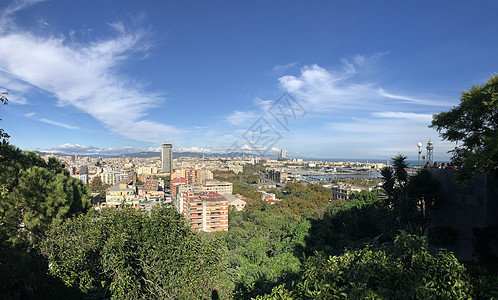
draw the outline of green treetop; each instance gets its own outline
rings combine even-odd
[[[498,177],[498,76],[491,76],[487,83],[481,86],[474,86],[469,90],[462,93],[460,104],[449,111],[434,115],[431,127],[438,131],[443,139],[454,142],[461,142],[453,152],[452,160],[458,167],[456,175],[457,182],[463,183],[471,178],[475,173],[484,172],[493,177]]]

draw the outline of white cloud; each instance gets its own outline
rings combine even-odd
[[[174,150],[174,151],[181,152],[187,152],[204,153],[210,153],[214,152],[210,149],[199,147],[194,146],[194,147],[181,148],[175,149]]]
[[[51,120],[44,118],[39,118],[38,120],[42,122],[56,126],[75,130],[80,128],[74,126],[59,122]]]
[[[163,147],[158,146],[160,147],[150,147],[145,150],[147,152],[161,152],[161,148]]]
[[[51,153],[73,154],[92,155],[117,155],[137,153],[144,152],[154,152],[161,153],[161,147],[137,148],[133,148],[128,146],[117,148],[107,148],[103,149],[91,146],[85,145],[67,143],[53,148],[41,150],[44,152]],[[198,147],[194,146],[195,147],[173,148],[173,152],[179,152],[212,153],[221,153],[224,151],[221,149],[217,149],[215,150],[207,148]]]
[[[379,65],[380,59],[389,53],[388,51],[383,51],[385,52],[380,52],[370,56],[362,55],[358,54],[350,58],[344,58],[340,61],[344,64],[344,70],[352,75],[357,73],[368,74],[376,72],[380,69]]]
[[[431,136],[437,136],[437,132],[428,128],[433,115],[427,114],[423,114],[400,112],[374,112],[368,117],[353,117],[350,122],[341,122],[329,123],[332,128],[341,132],[351,132],[373,134],[385,135],[387,136],[398,133],[410,136],[414,134],[431,133]]]
[[[379,60],[386,52],[370,56],[359,55],[341,60],[342,66],[333,70],[329,70],[317,65],[304,66],[298,75],[287,75],[279,78],[281,88],[295,97],[304,108],[310,112],[309,116],[315,123],[313,132],[289,132],[283,141],[289,149],[307,152],[311,150],[327,157],[363,157],[367,158],[394,155],[398,152],[412,155],[417,142],[431,140],[438,144],[438,156],[448,158],[447,152],[455,146],[441,140],[437,132],[427,127],[432,121],[432,115],[428,113],[436,107],[451,107],[455,101],[438,95],[409,95],[405,92],[387,92],[376,82],[371,80],[380,69]],[[325,124],[320,124],[320,120],[327,120]],[[307,141],[304,146],[298,141]]]
[[[234,111],[233,113],[227,116],[226,115],[226,120],[232,124],[238,126],[245,125],[250,126],[249,122],[251,122],[255,120],[255,119],[259,117],[257,113],[253,111]]]
[[[409,103],[419,104],[423,105],[434,106],[449,106],[452,104],[448,102],[435,99],[427,100],[419,99],[411,97],[399,95],[392,94],[387,92],[380,88],[379,87],[378,92],[380,96],[392,99],[405,101]]]
[[[28,103],[27,99],[23,96],[17,93],[12,93],[7,96],[9,103],[14,104],[24,105]]]
[[[386,118],[403,119],[411,121],[423,122],[425,124],[430,124],[430,123],[432,119],[432,115],[430,114],[412,113],[402,112],[374,112],[371,116],[382,118]]]
[[[111,130],[125,137],[136,140],[154,142],[162,141],[165,136],[175,136],[181,131],[171,126],[147,120],[147,110],[157,106],[163,99],[156,94],[144,90],[130,79],[118,76],[117,68],[134,53],[148,49],[147,32],[142,31],[128,32],[122,23],[112,23],[111,26],[118,32],[114,38],[98,41],[83,45],[60,38],[36,36],[30,33],[11,29],[5,24],[0,31],[0,84],[15,81],[14,89],[21,94],[34,87],[54,95],[58,100],[59,106],[73,106],[99,120]],[[12,13],[28,5],[19,5],[10,8],[9,13],[3,13],[1,20],[8,19]]]
[[[84,154],[89,155],[93,154],[97,154],[102,151],[101,150],[95,147],[83,145],[66,143],[62,145],[52,148],[42,150],[43,152],[52,153],[74,154]]]
[[[118,155],[135,153],[144,152],[160,152],[160,147],[140,148],[133,148],[128,146],[117,148],[107,148],[103,149],[91,146],[85,145],[67,143],[62,145],[52,148],[41,150],[41,151],[49,153],[59,153],[71,155],[73,154],[90,155]]]
[[[357,144],[363,144],[362,151],[365,151],[365,157],[379,157],[393,155],[400,153],[413,156],[416,150],[416,142],[423,141],[433,140],[438,146],[438,154],[439,158],[448,159],[447,151],[453,149],[454,145],[441,140],[436,131],[428,128],[433,115],[427,114],[423,114],[399,112],[383,112],[381,113],[372,113],[370,118],[354,118],[349,122],[343,122],[329,123],[328,130],[340,133],[340,137],[336,138],[335,142],[341,144],[348,145],[348,148],[353,148]]]
[[[75,130],[79,129],[78,127],[64,123],[48,119],[44,118],[34,118],[41,122],[52,125],[65,128],[68,129]],[[26,116],[24,117],[31,118],[33,117],[37,114],[34,112],[30,112],[23,115]]]
[[[13,21],[12,15],[17,12],[26,8],[38,2],[46,1],[44,0],[19,0],[21,1],[16,1],[11,5],[3,9],[0,13],[0,33],[5,30],[15,27],[15,23]]]
[[[273,72],[278,74],[284,72],[293,67],[297,65],[299,63],[295,62],[290,62],[290,63],[282,65],[275,65],[273,68]]]
[[[337,108],[338,104],[356,102],[359,100],[371,99],[369,98],[376,93],[372,93],[372,87],[368,84],[358,84],[347,81],[355,73],[350,66],[346,71],[338,73],[329,72],[316,64],[311,66],[305,66],[301,69],[301,73],[299,77],[289,75],[279,78],[281,86],[284,90],[295,95],[300,100],[304,101],[307,109],[313,111],[318,111],[329,110],[333,108]]]
[[[350,59],[342,59],[342,68],[339,70],[328,70],[317,65],[306,65],[301,70],[299,76],[286,75],[279,78],[281,88],[285,91],[291,93],[297,97],[309,111],[321,112],[347,108],[357,108],[362,105],[370,105],[374,104],[393,105],[404,103],[419,105],[442,106],[447,107],[451,106],[450,101],[446,101],[439,96],[430,96],[422,98],[389,93],[377,86],[376,82],[364,81],[358,76],[367,74],[376,68],[379,58],[387,53],[381,53],[369,57],[365,56],[357,55]]]

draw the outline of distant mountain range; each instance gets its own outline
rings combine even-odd
[[[137,153],[132,153],[117,155],[103,155],[95,154],[91,155],[79,154],[77,155],[84,157],[91,157],[98,158],[96,157],[111,158],[125,157],[140,158],[145,158],[160,157],[162,153],[158,152],[139,152]],[[212,157],[224,157],[229,156],[225,153],[211,153],[189,152],[173,151],[173,158],[182,157],[202,157],[203,155],[207,158]],[[60,153],[56,153],[39,151],[33,151],[41,156],[45,155],[49,155],[70,156],[75,154]],[[247,156],[251,154],[239,152],[230,153],[230,157],[242,157],[243,155]]]

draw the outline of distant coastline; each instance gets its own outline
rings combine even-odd
[[[348,158],[341,158],[343,159],[335,158],[308,158],[302,157],[303,161],[314,161],[335,162],[345,162],[350,161],[348,162],[370,163],[382,163],[386,164],[388,160],[391,166],[393,164],[392,163],[391,159],[370,159]],[[407,159],[406,162],[407,163],[409,167],[414,167],[418,165],[418,160],[411,160]],[[448,160],[436,160],[437,162],[446,163],[451,162]],[[419,164],[423,164],[423,160],[421,159]]]

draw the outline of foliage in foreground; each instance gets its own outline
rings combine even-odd
[[[225,255],[224,246],[216,236],[204,239],[201,235],[192,231],[181,215],[171,208],[161,206],[153,209],[150,215],[130,208],[102,210],[101,215],[87,214],[67,221],[61,226],[51,229],[42,247],[43,252],[51,262],[50,273],[70,287],[76,287],[89,296],[100,298],[110,296],[114,299],[130,298],[135,299],[144,298],[167,299],[197,299],[210,298],[214,291],[221,288],[220,295],[224,292],[222,284],[221,274],[223,270],[222,259]]]
[[[340,255],[327,257],[322,254],[318,254],[307,259],[303,266],[300,279],[294,286],[287,286],[282,285],[273,289],[271,293],[259,296],[259,299],[462,299],[471,298],[472,292],[470,281],[464,266],[460,264],[453,254],[440,250],[434,253],[429,251],[428,246],[424,239],[418,236],[402,233],[396,237],[395,244],[391,248],[382,247],[367,247],[361,250],[347,251]]]
[[[44,233],[51,225],[59,223],[66,218],[88,210],[92,206],[86,189],[81,181],[71,177],[57,159],[51,158],[46,162],[33,152],[24,152],[4,141],[0,145],[0,182],[3,193],[0,194],[0,221],[2,228],[0,232],[0,240],[12,243],[28,243],[32,245],[37,240],[43,238]]]
[[[459,105],[446,112],[442,112],[433,116],[431,127],[438,131],[443,139],[453,142],[461,142],[458,148],[452,151],[452,162],[458,166],[456,177],[457,181],[462,184],[472,178],[475,173],[483,172],[493,177],[498,178],[498,76],[491,76],[487,83],[481,86],[474,86],[469,90],[462,93]]]
[[[46,231],[62,222],[66,219],[86,211],[92,206],[86,189],[81,181],[71,177],[58,160],[51,158],[46,162],[33,152],[25,152],[3,140],[0,144],[0,296],[5,297],[13,297],[17,295],[39,298],[43,296],[50,297],[56,289],[59,294],[67,292],[64,286],[46,274],[47,266],[47,261],[39,252],[38,248],[40,241],[44,240]]]
[[[247,298],[270,291],[272,287],[286,281],[299,272],[301,266],[300,255],[305,246],[305,241],[310,225],[309,221],[293,215],[284,215],[267,211],[245,211],[243,212],[235,212],[230,218],[230,229],[225,236],[225,241],[229,250],[227,258],[228,262],[227,272],[235,286],[234,297],[239,298]]]
[[[398,155],[392,158],[394,166],[381,169],[383,183],[382,187],[385,197],[385,207],[391,211],[396,216],[397,222],[397,229],[402,229],[406,230],[410,233],[414,233],[420,235],[424,234],[430,223],[432,207],[438,202],[440,196],[439,192],[440,186],[439,182],[434,179],[429,169],[420,169],[414,176],[408,176],[407,169],[406,157],[402,155]]]

